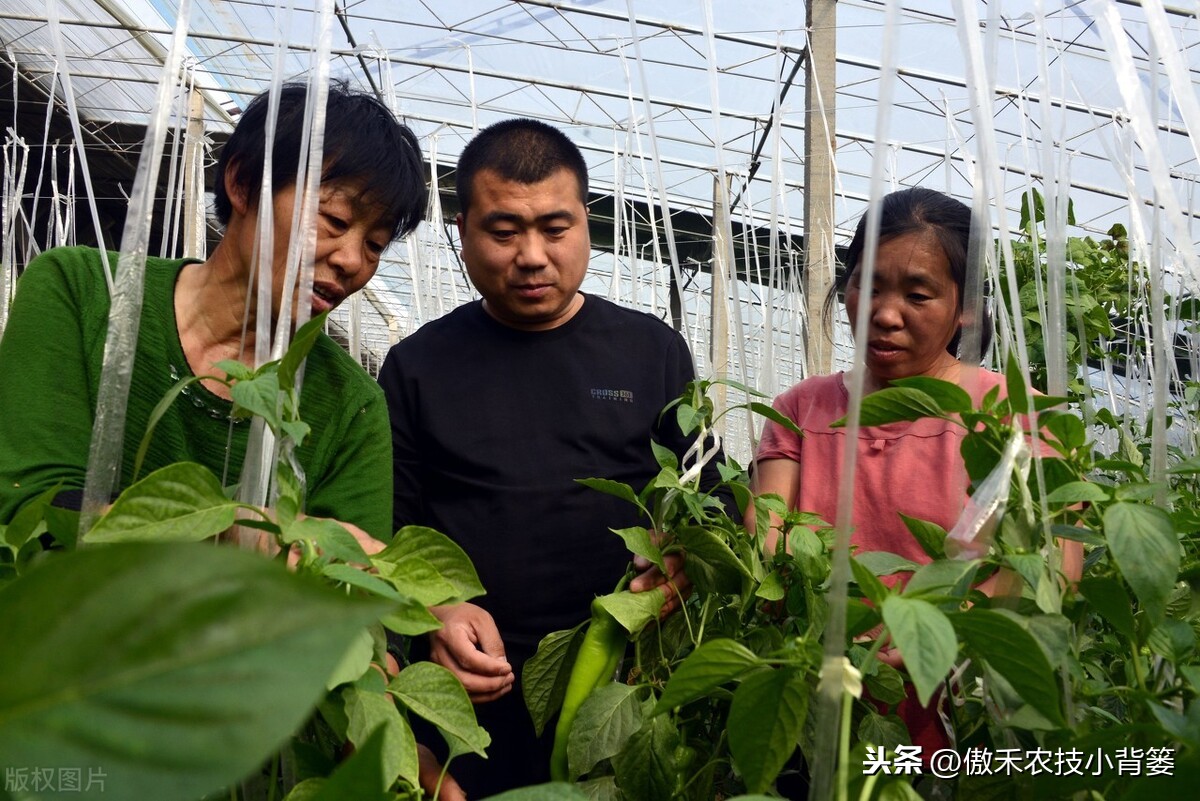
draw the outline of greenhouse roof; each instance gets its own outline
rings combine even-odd
[[[725,174],[744,235],[760,227],[802,234],[807,143],[804,63],[810,45],[803,2],[770,0],[572,0],[455,0],[353,0],[335,3],[326,15],[250,0],[5,0],[0,17],[5,56],[24,78],[74,104],[84,125],[97,131],[112,123],[143,124],[155,113],[155,88],[167,62],[172,32],[187,9],[185,63],[204,96],[205,129],[215,138],[228,131],[247,101],[279,80],[300,78],[327,64],[330,75],[379,94],[414,128],[431,160],[448,169],[476,129],[517,114],[559,125],[585,151],[596,194],[712,216],[715,177]],[[1009,211],[992,222],[1014,225],[1024,192],[1058,182],[1073,201],[1076,225],[1099,234],[1153,201],[1180,211],[1183,222],[1166,228],[1166,241],[1191,252],[1198,149],[1186,129],[1200,130],[1194,90],[1200,65],[1196,11],[1159,2],[966,2],[843,0],[836,3],[835,236],[843,242],[871,196],[896,185],[928,185],[967,198],[983,183],[992,206]],[[385,271],[376,302],[405,317],[406,296]]]

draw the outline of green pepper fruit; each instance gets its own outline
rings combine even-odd
[[[567,686],[555,731],[550,770],[552,781],[569,781],[567,753],[569,733],[581,705],[594,690],[610,682],[628,643],[628,636],[624,628],[596,601],[592,601],[591,616],[585,636],[578,651]]]

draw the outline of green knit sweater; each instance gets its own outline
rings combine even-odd
[[[20,278],[8,322],[0,341],[0,523],[8,522],[24,503],[61,481],[63,490],[83,489],[110,308],[99,252],[89,248],[61,248],[47,251],[32,262]],[[308,358],[301,400],[301,417],[313,430],[297,453],[307,479],[306,513],[354,523],[377,538],[390,541],[392,485],[390,437],[387,410],[379,387],[357,363],[329,337],[321,334]],[[185,261],[150,258],[146,270],[144,305],[128,405],[120,489],[130,484],[134,458],[153,408],[180,377],[192,374],[181,346],[174,310],[174,283]],[[210,468],[227,486],[237,482],[245,453],[249,422],[228,420],[233,405],[194,383],[157,424],[140,476],[176,461],[196,461]],[[114,270],[117,255],[109,254]]]

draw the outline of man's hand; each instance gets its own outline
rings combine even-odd
[[[511,690],[516,676],[507,660],[504,645],[492,616],[479,606],[469,603],[433,607],[429,610],[443,623],[442,629],[430,633],[431,660],[453,672],[463,685],[473,703],[484,703],[497,699]]]
[[[466,801],[466,796],[451,774],[447,774],[442,778],[442,767],[432,752],[425,746],[418,744],[419,768],[419,783],[425,795],[437,801]],[[439,779],[443,780],[439,793],[434,795]]]
[[[663,555],[663,560],[668,573],[664,576],[661,570],[643,557],[635,556],[632,562],[639,573],[630,584],[630,591],[639,592],[660,588],[665,598],[664,604],[660,612],[660,619],[664,619],[679,609],[691,592],[692,585],[684,570],[684,555],[677,553]]]

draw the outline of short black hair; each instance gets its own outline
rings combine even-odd
[[[879,245],[898,236],[916,232],[929,232],[936,238],[947,258],[951,274],[958,290],[958,307],[962,312],[968,269],[968,256],[972,215],[971,207],[941,192],[923,187],[912,187],[887,194],[881,201],[880,214]],[[846,288],[862,257],[866,242],[867,213],[863,213],[844,256],[844,270],[838,274],[824,305],[825,314],[829,316],[839,297],[844,298]],[[986,352],[991,341],[992,327],[985,294],[982,318],[979,322],[981,335],[981,352]],[[957,357],[961,338],[961,327],[948,344],[947,351]],[[983,285],[986,294],[986,281]]]
[[[546,179],[559,169],[567,169],[575,175],[578,183],[581,201],[586,207],[588,192],[588,179],[586,163],[578,147],[558,129],[540,121],[524,118],[513,118],[490,125],[475,136],[463,150],[458,161],[456,173],[456,194],[464,217],[470,207],[474,177],[482,170],[493,170],[503,179],[523,184],[534,184]]]
[[[337,180],[358,182],[362,188],[361,200],[384,210],[394,240],[411,232],[424,217],[427,200],[425,171],[418,142],[411,130],[374,96],[349,89],[345,82],[331,82],[326,99],[322,183]],[[233,133],[222,149],[216,169],[215,210],[221,225],[228,224],[233,206],[225,188],[225,173],[233,167],[233,180],[252,200],[258,200],[264,168],[269,92],[254,98],[240,117]],[[274,192],[294,184],[301,154],[307,86],[301,83],[289,83],[280,87],[278,114],[273,145],[271,184]]]

